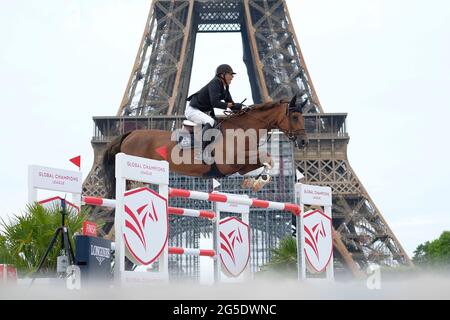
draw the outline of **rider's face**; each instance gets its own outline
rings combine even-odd
[[[233,80],[234,76],[234,75],[230,73],[226,73],[224,77],[225,77],[225,81],[227,85],[230,85],[232,80]]]

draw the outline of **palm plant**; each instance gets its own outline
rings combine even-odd
[[[266,272],[268,271],[272,273],[280,273],[286,276],[296,276],[297,268],[297,248],[296,239],[291,236],[287,236],[280,241],[278,248],[272,249],[272,255],[271,259],[269,263],[262,267],[262,271]]]
[[[53,236],[56,229],[61,226],[61,214],[58,206],[48,209],[38,204],[28,205],[24,215],[16,215],[7,222],[2,219],[0,224],[2,231],[0,231],[0,263],[10,264],[16,267],[20,275],[27,275],[35,271],[49,244]],[[65,218],[65,225],[72,234],[81,230],[83,221],[87,219],[87,212],[83,210],[79,213],[69,212]],[[61,241],[59,236],[57,241],[49,255],[41,270],[43,272],[53,272],[56,268],[56,258],[60,255]]]

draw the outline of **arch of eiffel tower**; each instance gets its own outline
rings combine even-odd
[[[304,175],[302,182],[309,184],[330,186],[333,191],[334,258],[337,273],[360,275],[370,263],[388,266],[411,265],[411,261],[352,168],[347,157],[347,148],[349,137],[346,126],[346,113],[325,113],[320,103],[302,54],[285,0],[153,0],[128,83],[116,115],[94,117],[94,135],[91,142],[94,150],[94,164],[83,186],[84,195],[105,196],[105,191],[100,163],[102,152],[107,143],[120,134],[139,128],[155,128],[169,130],[180,127],[182,121],[189,87],[197,33],[211,33],[234,32],[241,34],[244,57],[254,103],[260,103],[290,97],[299,92],[304,92],[309,100],[305,117],[310,143],[305,150],[295,150],[287,139],[280,135],[275,147],[280,151],[273,182],[258,193],[247,193],[251,197],[292,203],[296,168]],[[251,239],[252,270],[257,270],[270,260],[271,250],[284,237],[292,233],[292,217],[277,212],[260,209],[251,211]],[[170,245],[199,247],[199,238],[211,236],[211,223],[188,217],[170,217]],[[199,258],[178,256],[170,258],[170,270],[173,277],[182,276],[199,277]],[[171,186],[181,188],[203,191],[211,191],[211,180],[171,174]],[[242,176],[232,176],[220,180],[221,185],[218,191],[234,193],[243,193],[240,187]],[[210,204],[186,199],[170,199],[170,205],[191,208],[210,208]],[[93,217],[105,220],[110,229],[112,225],[112,213],[94,207]]]

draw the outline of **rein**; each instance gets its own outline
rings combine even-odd
[[[242,115],[246,114],[253,119],[265,123],[268,128],[271,124],[269,122],[256,117],[252,115],[248,112],[255,110],[255,107],[247,107],[249,108],[242,109],[237,112],[229,111],[225,110],[224,113],[227,117],[223,119],[218,123],[217,128],[221,128],[220,127],[224,121],[229,120]],[[258,144],[257,148],[259,148],[264,145],[268,143],[270,140],[272,135],[266,135],[268,136],[265,142],[266,143],[264,143],[260,145]]]
[[[265,123],[268,128],[271,124],[267,121],[256,117],[251,115],[252,114],[248,112],[255,110],[255,107],[248,107],[250,108],[243,109],[237,112],[234,112],[225,110],[224,113],[227,117],[223,119],[218,123],[217,128],[219,129],[224,121],[246,114],[253,119],[257,120],[257,121]],[[291,123],[290,123],[288,118],[287,117],[282,121],[288,121],[288,125],[289,129],[286,131],[280,129],[282,128],[278,127],[278,129],[279,129],[287,136],[290,141],[295,142],[296,140],[296,136],[300,134],[305,133],[305,129],[291,130]],[[268,135],[266,142],[267,144],[270,140],[272,135]]]

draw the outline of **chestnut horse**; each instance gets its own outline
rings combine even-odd
[[[120,152],[130,155],[157,160],[165,160],[169,162],[169,170],[184,175],[208,178],[217,177],[224,177],[235,173],[244,174],[264,166],[264,172],[258,176],[257,180],[250,178],[244,181],[243,186],[257,191],[270,180],[269,170],[273,164],[270,156],[266,153],[262,158],[259,153],[261,145],[237,145],[237,141],[228,142],[226,132],[237,132],[232,140],[237,139],[250,129],[257,133],[258,142],[265,130],[278,129],[284,133],[299,148],[305,147],[308,142],[305,129],[305,122],[301,111],[308,101],[296,106],[296,95],[290,102],[284,100],[248,107],[223,119],[216,127],[221,134],[210,144],[214,149],[214,161],[222,152],[222,158],[225,154],[228,161],[207,163],[200,161],[195,162],[194,148],[184,149],[179,146],[171,131],[153,130],[135,130],[118,137],[108,145],[103,157],[103,164],[105,172],[107,189],[110,197],[114,196],[115,182],[114,177],[115,155]],[[166,149],[166,153],[156,152],[162,148]],[[180,163],[180,158],[187,160]],[[237,161],[240,156],[241,161]]]

